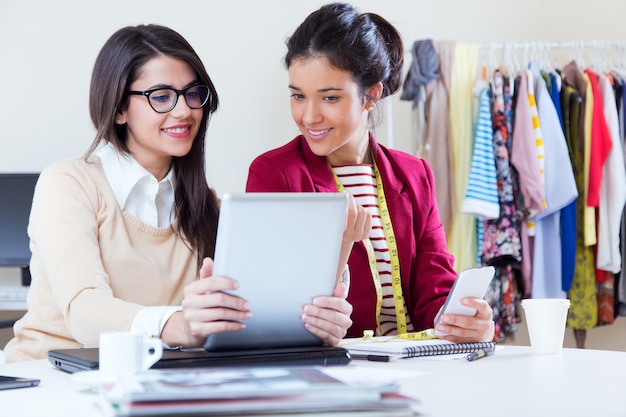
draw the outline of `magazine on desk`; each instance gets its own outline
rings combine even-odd
[[[298,412],[359,411],[389,411],[389,415],[411,415],[411,407],[416,404],[416,400],[397,394],[398,387],[392,383],[368,383],[355,385],[343,382],[325,373],[318,367],[298,367],[288,368],[261,367],[257,368],[227,368],[160,370],[150,370],[125,379],[120,383],[103,386],[101,392],[102,404],[109,416],[147,416],[178,415],[193,416],[279,414]]]
[[[353,357],[360,355],[384,355],[394,359],[428,356],[440,355],[472,353],[480,349],[489,350],[494,349],[496,343],[492,341],[486,342],[478,342],[456,343],[441,339],[419,340],[408,340],[399,338],[395,336],[377,336],[365,340],[361,338],[345,338],[340,345],[348,350]]]

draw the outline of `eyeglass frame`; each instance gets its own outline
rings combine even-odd
[[[171,112],[176,106],[178,102],[179,96],[183,95],[185,102],[189,108],[194,109],[200,109],[206,105],[211,97],[211,91],[208,85],[201,84],[197,84],[178,90],[171,87],[164,87],[156,88],[148,90],[141,91],[135,90],[127,90],[127,93],[133,95],[140,95],[146,97],[147,100],[150,106],[156,113],[163,114]],[[174,91],[176,94],[174,102],[172,106],[169,110],[163,111],[159,111],[155,109],[150,99],[150,95],[155,92],[162,90],[167,90]],[[187,101],[186,93],[191,89],[197,87],[205,87],[207,90],[207,95],[205,101],[198,107],[191,107]]]

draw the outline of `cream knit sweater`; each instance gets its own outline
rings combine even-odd
[[[196,255],[172,229],[148,226],[119,208],[115,197],[104,176],[99,159],[93,156],[89,162],[79,159],[57,162],[42,171],[35,191],[28,230],[30,240],[32,281],[27,301],[29,310],[15,326],[15,336],[5,347],[6,362],[46,358],[49,349],[97,346],[100,332],[129,330],[134,317],[143,306],[179,305],[183,296],[183,288],[197,277]]]

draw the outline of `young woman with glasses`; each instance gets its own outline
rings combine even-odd
[[[219,206],[219,200],[206,183],[204,145],[207,123],[218,106],[218,95],[205,67],[193,49],[181,35],[169,28],[153,25],[121,28],[108,39],[96,59],[90,87],[90,114],[97,132],[95,139],[83,158],[56,162],[42,171],[34,196],[29,226],[32,253],[31,266],[32,282],[28,297],[28,312],[15,326],[15,336],[5,348],[6,361],[14,361],[46,358],[48,350],[98,345],[100,333],[110,331],[134,331],[161,338],[166,346],[200,347],[209,333],[241,330],[252,313],[245,300],[222,291],[238,289],[236,282],[227,278],[211,276]],[[311,331],[329,344],[337,344],[350,325],[351,306],[341,297],[317,297],[314,304],[305,307],[305,322]]]
[[[359,337],[369,329],[379,335],[405,334],[409,337],[427,337],[433,332],[417,333],[433,327],[435,317],[442,306],[456,277],[452,256],[448,251],[436,204],[433,172],[426,161],[383,146],[376,142],[373,132],[376,108],[380,100],[396,92],[402,85],[403,47],[400,35],[388,21],[373,13],[360,13],[349,4],[333,3],[324,6],[309,15],[288,40],[285,62],[289,75],[292,117],[302,133],[288,144],[259,156],[250,166],[247,191],[331,192],[344,191],[353,194],[358,204],[367,208],[372,217],[371,235],[361,242],[355,239],[348,261],[351,283],[347,300],[353,305],[352,324],[347,336]],[[492,340],[494,331],[491,307],[483,300],[467,298],[464,302],[478,311],[474,317],[444,315],[437,329],[449,334],[446,339],[457,342]]]

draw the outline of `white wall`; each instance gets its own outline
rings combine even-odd
[[[80,0],[0,0],[0,172],[19,172],[38,171],[54,160],[81,155],[90,144],[94,134],[88,114],[88,88],[92,65],[101,46],[114,31],[123,26],[144,23],[160,23],[174,28],[189,40],[204,61],[220,95],[221,105],[210,126],[207,138],[207,169],[210,183],[219,193],[243,191],[249,163],[259,153],[288,141],[298,133],[289,113],[287,75],[282,63],[285,39],[306,16],[326,1],[310,0],[287,1],[283,0],[218,1],[206,0],[110,0],[97,2]],[[619,0],[570,0],[565,7],[558,1],[465,0],[435,1],[401,0],[357,0],[352,3],[362,10],[379,13],[398,27],[409,50],[414,40],[426,38],[447,39],[466,42],[525,41],[616,40],[623,36],[623,19],[626,14],[626,2]],[[393,116],[386,115],[385,120],[392,118],[393,146],[408,152],[408,136],[410,103],[399,100],[399,93],[392,100]],[[384,125],[378,129],[378,139],[386,144],[388,127]],[[584,25],[580,20],[584,15],[589,23]]]

